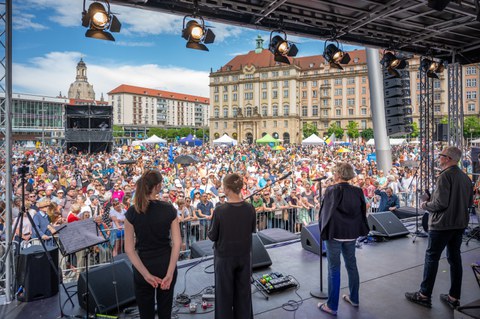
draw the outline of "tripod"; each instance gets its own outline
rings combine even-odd
[[[16,250],[17,255],[19,254],[20,250],[21,241],[23,236],[23,220],[24,216],[26,216],[41,245],[49,263],[60,282],[70,302],[72,307],[74,306],[73,302],[63,282],[60,277],[60,273],[57,266],[54,262],[49,250],[46,248],[45,242],[40,233],[30,213],[26,210],[25,203],[25,177],[28,172],[29,167],[27,166],[28,162],[22,162],[22,166],[18,169],[18,173],[21,175],[22,197],[22,206],[13,229],[13,235],[15,238],[15,232],[20,223],[19,234],[19,243]],[[5,256],[9,255],[12,245],[13,240],[11,240],[6,252]],[[65,317],[61,305],[60,310],[61,318]],[[22,287],[17,291],[16,295],[22,291]]]

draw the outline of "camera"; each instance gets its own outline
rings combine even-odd
[[[29,173],[29,162],[26,160],[25,160],[21,162],[21,166],[17,169],[18,174],[23,175],[25,175]]]

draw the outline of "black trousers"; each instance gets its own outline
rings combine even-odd
[[[253,313],[251,295],[251,254],[235,257],[221,257],[215,256],[215,319],[246,319],[253,318]]]
[[[177,277],[177,271],[175,268],[174,276],[169,290],[163,290],[159,288],[153,288],[149,283],[145,281],[142,275],[133,267],[135,290],[136,299],[141,319],[155,319],[155,298],[157,305],[157,314],[159,319],[165,318],[170,319],[171,317],[174,289]],[[170,255],[165,255],[160,257],[146,258],[141,258],[142,262],[152,275],[162,278],[166,275],[170,258]]]

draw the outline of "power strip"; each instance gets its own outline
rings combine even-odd
[[[213,294],[203,294],[202,296],[202,300],[211,301],[215,300],[215,295]]]

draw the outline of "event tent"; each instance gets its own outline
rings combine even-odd
[[[325,141],[321,138],[316,135],[317,134],[312,134],[312,135],[308,137],[302,141],[302,145],[324,145],[325,143]]]
[[[152,136],[146,139],[141,141],[142,144],[166,144],[167,142],[167,141],[155,135],[152,135]]]
[[[390,138],[390,145],[401,145],[405,143],[406,143],[406,139],[398,138],[400,139]],[[374,145],[375,143],[374,139],[369,139],[371,140],[367,141],[366,145]]]
[[[190,134],[188,136],[180,139],[178,141],[180,144],[190,146],[198,146],[202,145],[202,141],[194,137]]]
[[[272,137],[271,135],[267,134],[261,138],[256,140],[256,143],[262,144],[266,144],[273,143],[275,145],[279,144],[280,141]]]
[[[217,139],[213,140],[213,144],[216,145],[226,144],[227,145],[232,145],[232,146],[237,144],[237,140],[236,140],[232,138],[226,134],[224,134],[224,135]]]

